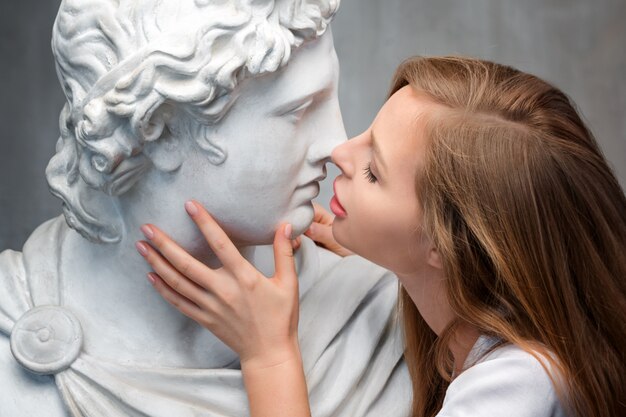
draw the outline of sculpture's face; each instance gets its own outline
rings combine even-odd
[[[296,50],[289,64],[280,71],[243,81],[238,87],[239,97],[227,114],[210,132],[211,139],[228,153],[224,163],[217,165],[209,163],[207,152],[197,146],[189,150],[181,167],[167,183],[167,190],[159,195],[163,204],[171,205],[172,215],[165,219],[168,231],[182,243],[189,242],[189,227],[188,220],[175,220],[183,211],[183,204],[186,199],[194,198],[203,203],[238,245],[271,243],[276,226],[283,221],[293,224],[294,236],[306,230],[313,217],[312,199],[319,194],[319,182],[326,174],[325,163],[329,162],[332,149],[346,139],[337,96],[338,64],[330,32]]]

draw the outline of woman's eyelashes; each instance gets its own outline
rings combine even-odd
[[[371,163],[368,163],[363,170],[366,178],[370,183],[376,183],[377,181],[377,179],[374,175],[371,170]]]

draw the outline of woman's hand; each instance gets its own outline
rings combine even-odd
[[[335,239],[332,233],[332,225],[335,217],[320,205],[316,203],[313,203],[314,209],[314,218],[313,222],[309,228],[304,234],[321,246],[343,257],[351,255],[355,254],[339,244]]]
[[[137,248],[154,270],[149,277],[157,291],[173,306],[212,332],[240,356],[242,367],[263,369],[278,366],[285,362],[300,360],[297,336],[299,298],[297,278],[293,256],[293,244],[290,238],[291,224],[281,225],[276,232],[274,241],[275,275],[268,279],[250,264],[240,253],[225,233],[205,209],[198,202],[187,202],[184,207],[197,225],[223,266],[215,271],[194,258],[154,225],[143,225],[142,231],[150,243],[138,242]]]

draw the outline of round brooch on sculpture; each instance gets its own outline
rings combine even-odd
[[[40,306],[30,310],[21,317],[14,326],[11,333],[10,345],[13,356],[23,367],[35,373],[45,375],[56,374],[68,368],[79,355],[82,345],[83,338],[82,329],[78,320],[69,310],[59,306]]]

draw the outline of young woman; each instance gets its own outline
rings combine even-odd
[[[333,150],[332,161],[341,169],[331,206],[336,218],[316,206],[316,221],[306,235],[343,256],[353,252],[395,272],[401,284],[401,306],[406,344],[405,354],[413,384],[413,416],[562,416],[593,417],[626,415],[626,198],[593,138],[566,95],[537,77],[501,65],[469,58],[411,58],[398,68],[389,99],[368,131]],[[153,224],[143,228],[152,246],[139,242],[155,272],[148,276],[165,299],[216,334],[239,353],[252,416],[309,416],[308,399],[297,343],[298,301],[290,225],[281,225],[274,240],[276,276],[268,280],[244,260],[218,225],[195,201],[185,206],[224,265],[213,271],[191,258]],[[268,394],[270,388],[285,395],[279,399]]]

